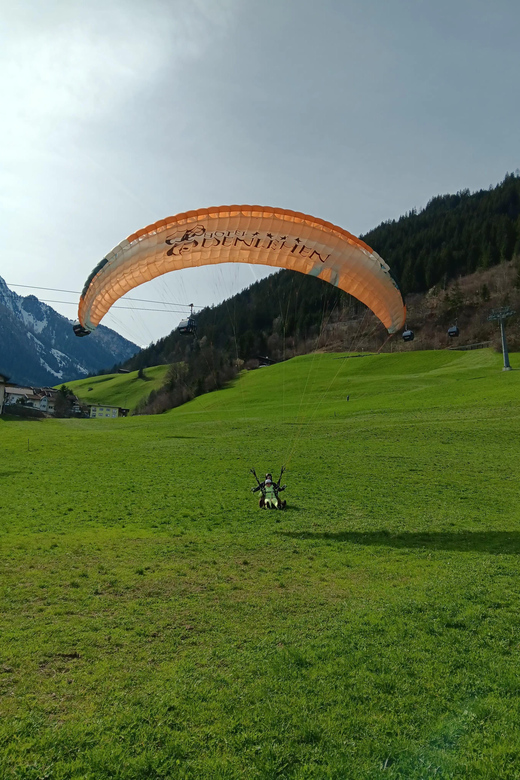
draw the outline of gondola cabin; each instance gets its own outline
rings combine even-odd
[[[177,328],[177,332],[181,333],[183,335],[195,335],[197,328],[197,324],[195,319],[193,316],[193,312],[194,304],[190,304],[190,315],[185,319],[180,322]]]
[[[268,367],[272,365],[275,361],[267,356],[262,356],[258,355],[257,358],[259,362],[259,367]]]
[[[84,337],[90,335],[91,331],[85,328],[80,324],[79,320],[76,320],[73,325],[73,330],[76,336],[79,337]]]
[[[459,336],[459,328],[456,326],[451,326],[448,330],[448,336],[451,338],[455,338]]]
[[[412,330],[408,329],[403,332],[402,337],[405,342],[411,341],[414,340],[414,333]]]
[[[181,321],[178,326],[177,329],[178,332],[184,335],[194,335],[196,331],[197,327],[196,322],[194,318],[190,317]]]

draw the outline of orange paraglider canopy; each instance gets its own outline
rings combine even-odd
[[[405,322],[405,307],[398,287],[391,275],[389,267],[367,244],[344,229],[318,218],[284,209],[245,205],[231,205],[190,211],[161,220],[132,234],[112,250],[93,270],[84,286],[79,305],[79,323],[74,330],[81,336],[93,331],[110,308],[119,298],[137,286],[171,271],[219,263],[240,262],[284,268],[319,277],[352,295],[369,307],[391,333],[400,329]]]

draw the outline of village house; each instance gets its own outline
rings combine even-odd
[[[103,405],[90,405],[90,418],[108,418],[127,417],[129,410],[115,406]]]
[[[47,415],[54,415],[56,411],[56,401],[59,391],[53,388],[47,387],[40,388],[25,386],[20,386],[8,382],[8,378],[0,374],[0,413],[10,411],[15,413],[21,406],[39,411]],[[87,413],[87,406],[81,403],[75,395],[68,396],[70,404],[70,411],[64,416],[88,416],[92,418],[109,418],[126,417],[130,410],[112,405],[90,405]]]
[[[20,405],[38,410],[50,415],[54,414],[55,408],[55,399],[58,391],[53,388],[36,388],[25,386],[20,386],[10,383],[5,385],[5,407]]]
[[[8,377],[0,373],[0,414],[2,414],[5,400],[5,390],[6,382],[8,381]]]
[[[30,396],[34,396],[33,388],[25,386],[19,386],[14,384],[6,383],[5,390],[5,405],[9,406],[17,404],[26,404]]]
[[[43,388],[40,390],[41,396],[39,407],[41,411],[51,415],[54,414],[55,408],[55,399],[58,391],[52,388]]]

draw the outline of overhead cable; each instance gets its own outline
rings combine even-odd
[[[16,284],[6,283],[8,287],[17,287],[31,289],[42,290],[54,292],[60,292],[77,295],[81,294],[80,292],[54,288],[44,287],[22,284]],[[191,304],[185,304],[174,302],[155,301],[155,300],[131,298],[125,298],[125,300],[142,302],[165,305],[181,306],[189,309]],[[193,304],[195,308],[202,308],[202,306]]]
[[[115,309],[127,309],[133,311],[146,311],[155,312],[170,313],[174,313],[187,314],[183,311],[178,309],[154,309],[141,307],[127,306],[121,306],[115,305],[110,308]],[[38,299],[42,302],[47,304],[52,303],[66,305],[73,305],[77,307],[77,302],[73,301],[64,301],[44,299]]]

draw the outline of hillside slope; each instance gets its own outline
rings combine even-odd
[[[241,418],[257,422],[263,420],[267,433],[271,426],[289,426],[285,433],[291,441],[304,435],[305,427],[322,419],[351,420],[353,425],[358,416],[364,419],[385,412],[405,416],[436,407],[442,418],[452,415],[458,407],[482,403],[486,405],[516,403],[520,385],[520,371],[502,372],[502,356],[489,348],[464,352],[447,350],[373,354],[357,357],[339,354],[319,353],[299,357],[261,370],[244,372],[232,387],[204,395],[168,413],[183,421],[211,419],[223,424]],[[513,369],[520,369],[520,353],[510,355]]]
[[[150,393],[162,386],[170,366],[156,366],[145,369],[144,378],[140,378],[137,371],[126,374],[114,374],[102,375],[85,379],[68,382],[67,385],[80,400],[89,404],[103,404],[117,406],[134,410],[137,405],[147,398]]]

